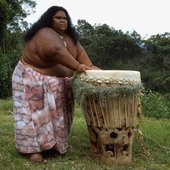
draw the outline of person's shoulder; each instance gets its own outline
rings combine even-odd
[[[39,31],[39,34],[49,34],[47,33],[51,34],[54,34],[55,32],[52,28],[48,27],[43,27],[45,28],[41,28]]]
[[[64,35],[64,39],[75,46],[75,47],[79,46],[80,43],[78,39],[76,43],[75,43],[73,39],[69,34],[65,33]]]
[[[42,39],[40,40],[46,39],[47,40],[48,38],[49,41],[56,40],[59,38],[55,35],[57,35],[55,31],[51,28],[47,27],[43,27],[45,28],[41,28],[38,32],[36,38],[38,39]]]

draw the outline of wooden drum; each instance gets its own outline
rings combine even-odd
[[[134,132],[135,127],[139,124],[141,105],[140,101],[141,99],[141,91],[143,88],[141,81],[140,72],[136,71],[118,70],[89,70],[84,73],[78,74],[73,78],[73,89],[76,97],[80,103],[85,116],[89,134],[91,151],[92,155],[97,158],[101,161],[107,164],[119,164],[130,163],[132,159],[132,148]]]

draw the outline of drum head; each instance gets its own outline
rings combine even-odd
[[[85,73],[82,73],[79,75],[81,79],[89,79],[93,80],[91,79],[104,80],[111,80],[122,81],[126,81],[140,83],[141,81],[141,76],[139,71],[123,70],[86,70]]]

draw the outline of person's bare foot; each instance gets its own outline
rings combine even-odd
[[[39,153],[32,153],[34,154],[29,154],[28,159],[33,162],[38,163],[39,163],[43,162],[43,158],[41,154]]]

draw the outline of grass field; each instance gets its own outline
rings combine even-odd
[[[143,117],[140,123],[139,128],[143,134],[138,138],[139,133],[136,130],[133,146],[133,159],[131,164],[127,165],[107,166],[99,162],[90,156],[89,145],[89,139],[85,120],[80,108],[77,104],[75,114],[72,131],[69,142],[69,147],[68,151],[65,156],[55,155],[47,159],[47,163],[40,164],[36,164],[32,163],[19,154],[15,149],[14,143],[13,122],[12,102],[9,98],[9,100],[0,100],[0,170],[170,170],[170,123],[169,119],[164,119],[158,120],[151,118]]]

